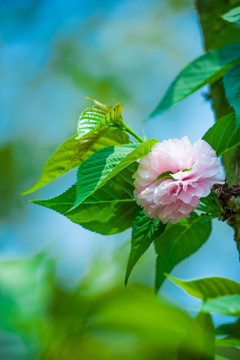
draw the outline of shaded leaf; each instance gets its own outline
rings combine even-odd
[[[222,18],[227,21],[230,22],[238,24],[240,24],[240,6],[237,7],[232,9],[223,15]]]
[[[109,235],[118,233],[124,231],[132,226],[133,215],[133,211],[136,203],[133,194],[133,189],[132,176],[137,167],[137,163],[134,163],[121,171],[118,175],[107,182],[104,186],[100,188],[90,196],[72,211],[68,213],[68,211],[73,205],[76,199],[76,184],[62,194],[53,198],[45,200],[34,200],[33,203],[52,209],[64,215],[75,223],[79,224],[85,228],[99,233],[105,235]]]
[[[27,194],[33,192],[67,172],[80,165],[84,161],[97,151],[105,147],[117,145],[125,143],[129,143],[128,135],[121,131],[116,129],[111,129],[103,128],[97,132],[88,136],[86,136],[79,140],[74,136],[64,142],[55,152],[49,159],[44,167],[41,175],[39,179],[33,187],[22,193]]]
[[[219,119],[206,133],[203,138],[216,152],[217,156],[220,156],[237,146],[240,145],[240,129],[235,130],[235,114],[231,113]]]
[[[224,337],[226,338],[221,338],[216,340],[216,346],[229,347],[240,347],[240,339],[235,338],[231,337]]]
[[[223,324],[216,329],[216,334],[219,335],[226,335],[216,340],[216,345],[219,346],[229,347],[236,346],[240,347],[240,319],[239,319],[234,323]]]
[[[167,275],[170,280],[183,289],[190,295],[205,301],[210,298],[213,298],[222,296],[227,295],[240,294],[240,284],[237,282],[229,279],[218,277],[212,277],[200,279],[196,280],[188,281],[177,279],[169,275]]]
[[[240,58],[240,43],[236,43],[224,47],[220,49],[211,51],[194,60],[180,73],[170,86],[165,95],[155,110],[151,113],[150,117],[158,115],[165,111],[206,84],[211,84],[220,79],[233,64],[236,60]]]
[[[211,223],[210,219],[204,216],[199,216],[195,213],[191,213],[191,218],[170,227],[160,236],[155,240],[155,249],[157,254],[156,271],[156,277],[155,284],[157,291],[165,279],[164,273],[168,273],[180,262],[198,250],[207,240],[211,232]]]
[[[165,230],[166,225],[154,219],[149,219],[151,218],[145,216],[143,210],[140,206],[136,205],[134,213],[132,228],[131,249],[129,257],[128,262],[125,279],[125,284],[127,284],[130,274],[133,268],[137,262],[144,253],[149,247],[154,240]]]
[[[96,190],[104,185],[109,180],[116,175],[122,170],[137,160],[144,156],[150,151],[152,146],[158,141],[154,139],[151,139],[141,144],[132,144],[109,147],[101,150],[95,153],[80,166],[77,173],[77,198],[72,210],[77,206]]]
[[[226,323],[221,325],[216,328],[216,335],[226,335],[239,338],[240,340],[240,320],[239,318],[236,322]]]
[[[226,97],[230,105],[233,109],[235,113],[236,117],[236,121],[235,128],[238,129],[240,125],[240,64],[238,63],[235,65],[227,71],[223,78],[223,81],[225,92]]]
[[[221,208],[220,204],[213,191],[211,191],[211,192],[207,197],[203,198],[200,199],[200,203],[197,209],[207,214],[212,218],[221,218]]]
[[[240,349],[234,348],[236,347],[216,347],[216,355],[215,359],[218,360],[239,360],[240,356]]]
[[[201,311],[209,313],[213,312],[225,315],[236,316],[240,316],[240,295],[225,295],[227,296],[216,297],[218,298],[213,298],[205,302],[202,307]]]
[[[210,314],[202,313],[200,312],[192,321],[192,323],[187,332],[184,340],[180,347],[178,355],[177,360],[214,360],[215,350],[215,336],[214,332],[215,328]],[[194,347],[188,345],[194,343]],[[188,352],[185,351],[189,348]]]

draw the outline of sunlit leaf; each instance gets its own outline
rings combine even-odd
[[[237,130],[240,126],[240,64],[238,63],[235,65],[227,71],[223,78],[223,81],[225,92],[226,97],[230,105],[234,110],[236,117],[236,124],[235,126]]]
[[[79,224],[85,228],[105,235],[115,234],[123,231],[132,226],[133,216],[133,211],[136,203],[133,194],[133,189],[132,176],[137,167],[137,163],[134,163],[121,171],[118,175],[107,182],[104,186],[100,188],[74,209],[73,211],[69,212],[67,211],[74,205],[76,198],[76,184],[62,194],[53,198],[45,200],[34,200],[33,203],[52,209],[64,215],[75,223]]]
[[[96,104],[84,110],[80,116],[77,129],[78,137],[76,138],[80,138],[86,135],[89,135],[97,131],[106,126],[112,125],[114,126],[117,121],[122,121],[121,114],[123,108],[121,104],[116,104],[114,107],[110,105],[105,105],[93,100]]]
[[[222,18],[227,21],[230,22],[238,24],[240,24],[240,6],[236,7],[232,9],[223,15]]]
[[[233,64],[236,60],[240,58],[240,43],[236,43],[227,46],[220,49],[209,52],[196,59],[185,68],[177,77],[170,86],[165,95],[155,110],[151,113],[150,117],[152,117],[160,114],[197,90],[206,84],[211,84],[220,79]]]
[[[240,295],[225,295],[227,296],[223,296],[207,300],[203,305],[201,309],[201,311],[211,313],[211,312],[216,313],[233,316],[240,316]]]
[[[35,185],[28,190],[22,194],[27,194],[35,191],[60,176],[78,166],[84,161],[97,151],[103,148],[120,144],[129,143],[128,135],[121,131],[117,129],[103,128],[97,132],[78,140],[76,139],[76,135],[65,141],[55,152],[49,159],[44,167],[41,175],[39,179]]]
[[[127,284],[128,279],[133,268],[137,262],[144,253],[149,247],[154,240],[165,230],[166,225],[165,225],[158,221],[145,216],[143,210],[140,206],[136,205],[132,227],[131,249],[129,257],[128,262],[125,279],[125,284]]]
[[[156,277],[155,284],[157,291],[165,279],[164,273],[168,273],[180,262],[198,250],[207,240],[211,232],[211,222],[209,218],[192,213],[190,219],[172,226],[155,240],[155,249],[157,254],[156,271]]]
[[[72,209],[76,207],[90,195],[126,167],[128,166],[145,155],[150,151],[152,146],[158,141],[154,139],[151,139],[141,144],[133,144],[110,147],[101,150],[95,153],[80,166],[77,173],[77,199]]]
[[[210,298],[213,298],[226,295],[231,295],[240,294],[240,284],[237,282],[229,279],[218,277],[212,277],[188,281],[177,279],[169,275],[167,275],[170,280],[180,287],[185,290],[188,294],[205,301]]]

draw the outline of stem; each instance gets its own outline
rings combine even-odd
[[[125,124],[124,124],[122,128],[124,130],[130,134],[141,143],[145,142],[144,141],[141,137],[136,134],[132,129]]]

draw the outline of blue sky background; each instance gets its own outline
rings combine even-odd
[[[63,191],[74,182],[75,170],[31,195],[20,197],[20,192],[26,189],[36,181],[46,160],[61,142],[76,132],[77,121],[81,111],[90,104],[83,97],[87,95],[104,103],[121,102],[124,107],[123,118],[140,136],[143,131],[148,138],[154,137],[160,140],[188,136],[192,142],[200,138],[214,122],[211,105],[203,96],[209,89],[202,89],[166,113],[143,124],[166,91],[169,84],[183,67],[193,59],[203,53],[202,40],[196,12],[192,1],[156,0],[141,1],[133,0],[122,1],[32,0],[1,0],[0,5],[0,115],[1,122],[0,139],[2,151],[6,151],[9,160],[2,171],[1,180],[9,185],[8,191],[2,190],[2,211],[0,235],[0,260],[29,256],[44,249],[58,258],[57,275],[67,286],[71,286],[88,271],[92,259],[102,260],[107,265],[105,269],[121,282],[124,276],[123,272],[127,259],[122,260],[117,272],[115,263],[111,260],[119,250],[119,246],[130,237],[130,231],[116,236],[105,237],[85,230],[56,213],[29,203],[30,199],[51,197]],[[223,276],[240,281],[238,258],[232,230],[228,225],[214,220],[212,234],[208,242],[194,255],[177,266],[172,275],[181,278],[197,278],[207,276]],[[131,281],[140,281],[153,285],[154,251],[149,251],[134,272]],[[173,298],[184,307],[195,307],[200,303],[166,281],[161,291],[166,298]],[[129,241],[121,251],[129,251]]]

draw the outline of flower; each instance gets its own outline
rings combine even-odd
[[[184,218],[189,218],[191,212],[197,208],[200,198],[208,196],[211,190],[212,185],[216,183],[224,183],[224,178],[221,169],[221,165],[216,153],[207,142],[203,140],[199,140],[192,146],[187,136],[181,139],[172,139],[157,143],[153,146],[150,153],[140,159],[137,171],[133,176],[135,188],[134,193],[138,205],[142,206],[146,216],[159,220],[164,223],[170,222],[174,224]]]

